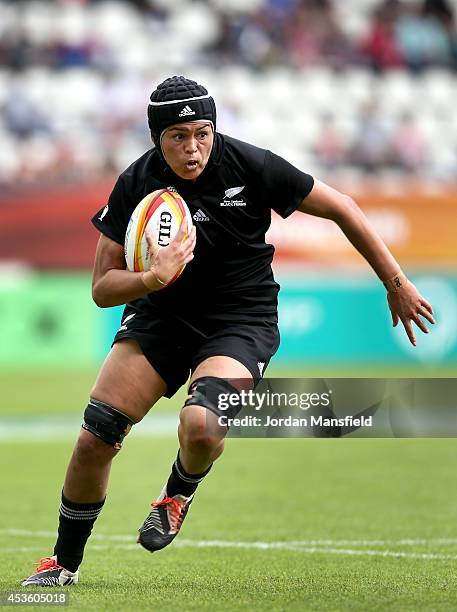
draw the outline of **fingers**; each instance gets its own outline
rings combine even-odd
[[[188,237],[188,243],[192,250],[195,248],[196,240],[196,227],[194,226],[192,226],[191,230]]]
[[[424,322],[419,315],[423,316],[432,323],[436,322],[427,311],[422,312],[421,310],[415,314],[408,318],[401,317],[401,320],[410,341],[416,347],[416,338],[412,326],[411,321],[413,321],[423,333],[428,334],[429,330]],[[396,315],[397,321],[398,323],[398,315]],[[392,313],[393,317],[394,319],[394,313]]]
[[[415,335],[413,331],[412,326],[410,321],[405,319],[402,319],[402,323],[405,329],[407,335],[412,345],[415,346],[417,344]]]
[[[151,233],[150,230],[146,229],[145,232],[146,241],[147,241],[151,253],[154,257],[156,255],[160,247],[155,243]]]
[[[416,316],[412,317],[417,326],[425,333],[429,333],[429,330],[421,318],[421,316],[425,318],[430,324],[435,324],[435,320],[429,310],[425,307],[419,307]]]
[[[414,322],[423,333],[428,334],[429,330],[426,323],[435,324],[432,307],[430,303],[419,295],[413,284],[408,285],[414,291],[392,292],[388,292],[387,298],[392,317],[393,327],[397,325],[399,320],[401,320],[407,335],[412,345],[416,347],[416,338],[413,329],[412,322]]]
[[[423,306],[432,316],[433,314],[433,309],[430,303],[423,298],[421,296],[421,306]]]
[[[416,338],[412,328],[411,321],[413,321],[423,333],[427,334],[429,333],[429,329],[421,318],[420,315],[424,316],[430,323],[434,324],[435,322],[432,316],[426,311],[421,310],[419,313],[411,317],[411,320],[402,318],[401,319],[408,337],[411,343],[416,347]],[[398,315],[396,315],[397,321],[398,323]],[[394,317],[394,313],[392,313],[393,319]]]
[[[196,230],[194,226],[189,234],[189,238],[182,243],[182,251],[184,256],[186,256],[190,253],[192,253],[195,247],[196,243]]]
[[[182,251],[179,258],[181,263],[186,263],[191,255],[193,256],[193,252],[192,249],[186,248],[186,249]]]
[[[194,225],[189,232],[188,227],[187,219],[184,218],[175,237],[174,242],[178,243],[182,243],[186,239],[186,235],[188,240],[195,240],[196,234],[196,229]]]
[[[184,218],[175,237],[173,241],[174,242],[179,244],[183,242],[186,236],[187,232],[187,220]]]
[[[420,317],[421,316],[417,315],[412,319],[422,332],[428,334],[429,332],[428,328],[427,327]]]
[[[419,314],[432,324],[435,324],[435,320],[433,316],[432,317],[432,312],[424,306],[423,308],[419,308],[418,310],[418,314]]]
[[[196,229],[193,225],[186,241],[187,228],[187,222],[183,221],[175,237],[171,243],[175,243],[175,246],[185,245],[185,248],[193,252],[196,242]],[[154,256],[160,248],[166,248],[159,246],[155,243],[150,230],[146,230],[145,233],[146,239],[151,252]]]

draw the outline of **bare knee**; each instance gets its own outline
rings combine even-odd
[[[73,454],[78,463],[85,465],[93,465],[99,463],[104,463],[111,460],[119,451],[90,432],[82,429],[78,438]]]
[[[179,436],[182,447],[191,452],[202,455],[210,455],[214,453],[217,448],[222,450],[223,444],[223,436],[220,430],[215,430],[213,420],[214,415],[208,413],[207,409],[196,406],[189,406],[182,409],[180,417]]]

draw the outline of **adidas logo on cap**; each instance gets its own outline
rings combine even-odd
[[[181,111],[178,116],[181,117],[195,115],[195,111],[193,111],[189,105],[186,105]]]

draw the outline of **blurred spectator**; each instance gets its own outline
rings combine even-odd
[[[38,132],[50,132],[51,128],[47,117],[39,111],[32,101],[21,88],[15,87],[10,91],[2,110],[3,118],[5,125],[9,131],[19,139],[23,139],[33,135]]]
[[[448,37],[450,53],[450,58],[451,64],[454,69],[457,69],[457,32],[455,14],[455,10],[447,0],[424,0],[422,12],[424,18],[433,19],[437,21],[442,27]]]
[[[88,41],[74,42],[63,40],[57,40],[52,47],[52,53],[56,68],[66,68],[90,66],[92,64],[95,53],[96,45]]]
[[[51,52],[47,44],[40,44],[34,43],[22,29],[18,28],[5,32],[0,38],[0,64],[7,66],[12,70],[20,70],[32,66],[42,65],[47,66],[51,66]]]
[[[263,8],[249,15],[230,17],[222,14],[220,33],[217,42],[209,48],[209,52],[220,56],[224,63],[240,63],[255,68],[260,68],[285,62],[284,46],[281,27],[272,19],[269,11]]]
[[[374,102],[370,102],[363,109],[359,119],[359,123],[351,147],[349,158],[352,164],[362,169],[368,174],[374,173],[390,165],[391,164],[390,149],[390,135],[380,116],[378,107]]]
[[[432,9],[432,2],[422,8],[415,5],[409,5],[404,11],[396,26],[398,45],[409,68],[414,71],[433,66],[452,66],[453,52],[449,32],[442,21]]]
[[[401,118],[399,124],[395,129],[390,144],[390,150],[391,162],[395,168],[406,173],[417,175],[425,168],[427,146],[425,137],[420,128],[419,124],[415,121],[414,116],[409,113],[405,113]]]
[[[239,38],[245,24],[245,20],[240,16],[230,17],[227,15],[221,15],[220,28],[220,33],[216,42],[208,48],[208,54],[216,54],[220,63],[231,63],[241,61],[241,56],[239,52]]]
[[[399,0],[385,0],[375,11],[369,31],[365,38],[362,40],[361,49],[362,56],[367,59],[370,65],[376,70],[381,71],[385,69],[404,67],[405,61],[397,36],[396,26],[399,18],[402,13],[402,6]]]
[[[246,21],[240,32],[238,40],[238,46],[242,63],[254,67],[264,67],[280,63],[283,57],[281,42],[281,32],[276,29],[274,22],[268,19],[268,12],[261,10],[252,15],[250,19]]]
[[[332,171],[343,165],[346,161],[348,152],[347,142],[336,126],[334,118],[330,115],[325,114],[322,118],[322,128],[314,147],[314,153],[320,165],[327,171]]]
[[[284,34],[285,41],[292,63],[299,68],[305,66],[320,64],[329,65],[333,67],[345,66],[350,61],[353,54],[351,45],[338,23],[336,13],[331,0],[307,0],[298,4],[296,11],[290,15]]]
[[[361,53],[364,62],[379,70],[407,65],[413,70],[435,65],[456,66],[457,45],[454,11],[449,0],[380,0],[372,16],[365,14],[366,33],[361,42],[346,32],[341,3],[330,0],[262,0],[252,3],[254,10],[230,11],[230,4],[214,0],[205,4],[205,8],[217,21],[218,39],[210,48],[211,58],[201,56],[202,61],[246,63],[256,69],[279,64],[294,67],[321,65],[339,67],[357,63],[357,50]],[[180,12],[180,2],[167,3],[163,0],[136,0],[128,2],[99,2],[87,0],[61,0],[55,3],[10,3],[0,0],[0,61],[12,69],[21,69],[38,65],[59,67],[90,66],[97,68],[100,56],[116,57],[122,62],[122,55],[115,52],[123,47],[128,54],[128,43],[145,44],[151,33],[160,35]],[[106,33],[120,27],[125,17],[134,38],[122,40]],[[185,10],[197,14],[204,4],[195,0]],[[103,21],[103,28],[89,25],[94,17]],[[202,42],[201,53],[207,51]],[[373,4],[366,1],[366,10]],[[357,9],[364,7],[362,0]],[[145,54],[144,65],[149,63]],[[2,16],[6,24],[2,28]]]
[[[121,171],[151,145],[145,115],[148,90],[168,73],[201,74],[218,101],[220,128],[230,124],[230,131],[255,142],[259,134],[252,120],[258,111],[273,118],[278,111],[291,116],[290,125],[299,126],[301,113],[310,117],[310,125],[316,126],[312,137],[301,138],[299,127],[291,136],[289,146],[297,149],[297,159],[314,159],[317,169],[333,171],[352,165],[369,173],[393,167],[406,174],[419,174],[427,161],[427,170],[442,178],[455,179],[455,168],[437,145],[429,152],[419,125],[406,113],[393,133],[386,126],[399,112],[382,93],[382,76],[373,77],[372,71],[402,70],[401,85],[406,100],[414,89],[427,91],[427,73],[410,78],[407,71],[416,73],[439,67],[449,72],[432,81],[441,83],[439,92],[429,102],[449,125],[448,150],[457,150],[451,70],[457,70],[457,44],[454,5],[450,0],[378,0],[373,8],[373,0],[358,0],[356,16],[346,3],[329,0],[208,0],[176,1],[158,0],[56,0],[52,2],[0,2],[0,181],[35,180],[73,181]],[[371,83],[380,88],[379,105],[364,105],[371,94]],[[274,95],[268,96],[268,83],[279,83]]]

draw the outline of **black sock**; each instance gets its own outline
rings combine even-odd
[[[59,565],[72,572],[76,571],[81,563],[86,543],[91,533],[93,525],[103,506],[105,500],[93,503],[81,503],[73,502],[67,499],[62,492],[62,496],[59,514],[59,519],[58,538],[54,550]]]
[[[167,495],[173,497],[178,494],[188,497],[194,493],[198,485],[209,472],[211,470],[212,464],[201,474],[190,474],[185,471],[181,463],[178,452],[177,457],[172,467],[172,471],[167,483]]]

